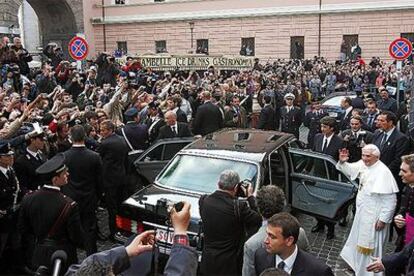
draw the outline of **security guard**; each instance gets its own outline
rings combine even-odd
[[[9,143],[4,143],[0,145],[0,259],[2,264],[0,267],[0,271],[5,271],[3,265],[7,264],[7,261],[5,260],[6,254],[3,254],[6,245],[10,245],[11,251],[9,255],[10,257],[8,261],[14,262],[18,256],[12,256],[18,254],[19,240],[18,234],[16,230],[17,226],[17,214],[20,198],[20,192],[19,183],[16,177],[16,175],[12,167],[14,160],[14,154]],[[17,265],[17,263],[12,263],[12,265]],[[7,265],[10,269],[10,264]]]
[[[299,139],[299,128],[302,123],[302,113],[300,108],[293,105],[295,98],[294,94],[290,93],[287,93],[284,97],[286,105],[282,107],[281,107],[280,111],[281,117],[281,123],[282,121],[281,128],[282,132],[290,133],[293,134]]]
[[[68,174],[64,156],[61,152],[39,167],[36,172],[44,177],[44,186],[38,190],[26,195],[21,205],[21,210],[19,220],[19,229],[23,236],[28,235],[33,235],[36,239],[32,261],[35,268],[41,265],[49,267],[52,254],[57,250],[64,250],[67,255],[67,266],[77,262],[76,247],[83,247],[84,241],[84,234],[80,222],[79,211],[76,203],[70,198],[66,196],[60,191],[61,187],[67,184],[68,180]]]
[[[36,190],[42,185],[40,176],[36,174],[36,169],[40,166],[47,160],[46,156],[43,152],[45,145],[45,136],[43,131],[41,132],[35,132],[31,136],[27,142],[27,146],[25,150],[16,160],[14,167],[22,189],[25,192],[31,190]]]
[[[304,122],[304,126],[308,127],[309,128],[308,139],[307,137],[308,143],[308,148],[312,149],[314,144],[314,139],[315,135],[321,132],[320,127],[320,120],[324,117],[328,116],[328,113],[322,109],[321,110],[320,98],[313,98],[312,100],[311,107],[311,111],[306,114],[305,117]]]

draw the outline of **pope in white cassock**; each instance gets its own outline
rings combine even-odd
[[[397,199],[398,187],[394,178],[391,172],[386,165],[379,160],[380,154],[379,148],[371,143],[362,148],[362,159],[354,163],[347,163],[349,154],[346,149],[341,150],[336,168],[353,179],[359,178],[360,182],[356,200],[356,212],[349,236],[340,255],[354,271],[356,276],[367,275],[384,275],[380,273],[367,272],[366,268],[371,262],[371,256],[382,258],[383,252],[383,245],[386,240],[389,227],[393,217]]]

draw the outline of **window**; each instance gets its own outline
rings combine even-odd
[[[166,53],[167,51],[166,40],[161,40],[159,41],[155,41],[155,49],[156,53]]]
[[[304,36],[295,36],[291,37],[290,58],[293,59],[304,59]]]
[[[341,52],[344,51],[346,55],[346,59],[352,58],[352,50],[355,50],[354,45],[355,47],[358,43],[358,35],[343,35],[343,39],[344,45],[340,47],[344,47],[343,51],[341,48]]]
[[[325,160],[317,158],[303,155],[294,153],[291,154],[295,173],[305,174],[307,175],[325,179],[328,179],[328,176],[325,164]]]
[[[255,38],[253,37],[249,38],[242,38],[241,41],[241,46],[240,55],[245,56],[254,56],[255,54]]]
[[[118,5],[124,5],[126,1],[127,0],[115,0],[115,4]]]
[[[154,2],[165,2],[165,0],[154,0]]]
[[[197,46],[196,53],[200,54],[204,54],[208,55],[209,47],[208,43],[208,39],[199,39],[195,42],[197,42]]]
[[[120,51],[120,56],[121,56],[125,55],[128,51],[127,46],[127,42],[125,41],[117,41],[117,49],[119,53]]]
[[[162,157],[162,153],[164,145],[160,145],[153,149],[149,152],[147,154],[142,160],[147,162],[150,161],[161,161]]]
[[[173,158],[175,154],[187,145],[189,143],[185,142],[187,143],[172,143],[166,144],[164,150],[163,159],[164,161],[168,161]]]

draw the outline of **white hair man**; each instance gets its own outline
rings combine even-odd
[[[383,254],[383,247],[388,231],[389,225],[392,221],[396,204],[396,193],[398,193],[398,187],[394,178],[390,170],[384,163],[380,161],[380,152],[377,146],[369,144],[362,148],[362,159],[353,163],[348,163],[349,155],[348,150],[344,149],[340,151],[339,160],[336,166],[338,170],[349,176],[353,180],[359,177],[360,183],[356,201],[356,212],[350,234],[344,247],[341,253],[341,257],[347,262],[358,276],[365,275],[375,275],[365,269],[370,264],[372,256],[381,258]]]

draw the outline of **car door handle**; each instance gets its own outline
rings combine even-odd
[[[335,199],[333,198],[325,198],[319,195],[315,194],[309,190],[309,188],[307,186],[306,181],[302,180],[301,179],[301,183],[302,185],[305,189],[307,193],[313,197],[317,198],[319,200],[329,204],[335,201]],[[313,185],[315,185],[314,183]]]

